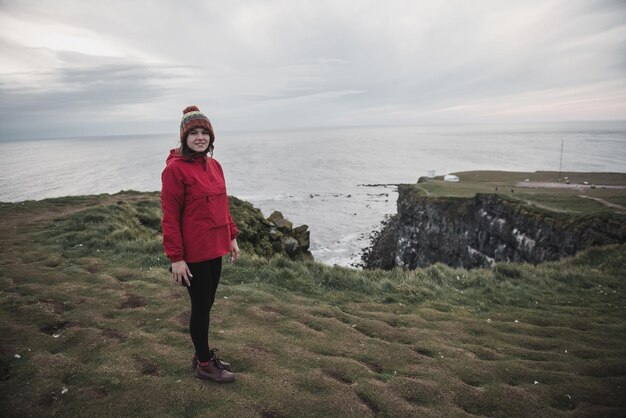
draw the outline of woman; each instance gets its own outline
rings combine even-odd
[[[195,351],[192,362],[197,377],[221,383],[233,382],[235,378],[229,364],[217,358],[216,349],[209,349],[208,336],[210,314],[221,274],[222,256],[229,253],[231,262],[235,262],[240,254],[236,238],[238,231],[230,213],[223,172],[219,163],[212,157],[215,137],[211,122],[195,105],[184,108],[180,128],[180,147],[170,151],[162,177],[161,203],[163,215],[162,221],[163,241],[165,252],[171,263],[172,278],[177,284],[186,286],[191,300],[192,309],[189,328]]]

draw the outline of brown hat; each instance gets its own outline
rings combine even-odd
[[[204,128],[209,131],[210,139],[210,144],[214,143],[215,137],[214,132],[211,124],[208,118],[201,112],[197,106],[192,105],[187,107],[183,110],[183,114],[180,126],[180,140],[184,143],[188,134],[192,129],[199,128]]]

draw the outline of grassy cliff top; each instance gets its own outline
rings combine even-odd
[[[562,172],[559,177],[559,172],[538,171],[533,173],[493,171],[469,171],[469,172],[452,173],[460,178],[460,182],[447,182],[440,176],[430,179],[423,177],[416,186],[424,195],[439,197],[472,197],[477,193],[489,193],[502,195],[536,207],[557,212],[580,214],[613,213],[626,213],[626,173],[596,173]]]
[[[626,285],[623,279],[626,245],[594,248],[564,261],[537,266],[509,264],[490,270],[461,270],[439,265],[413,271],[360,271],[277,257],[268,259],[245,253],[237,264],[225,266],[212,319],[210,342],[237,372],[237,383],[223,387],[194,378],[189,366],[193,348],[188,334],[189,303],[186,290],[173,284],[168,276],[157,230],[153,224],[159,210],[157,194],[122,193],[0,205],[0,254],[0,413],[4,416],[244,416],[273,417],[334,416],[555,416],[624,416],[626,406],[623,395],[626,380]]]

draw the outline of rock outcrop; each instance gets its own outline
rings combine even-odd
[[[280,254],[295,260],[314,260],[309,250],[310,242],[310,234],[307,224],[294,228],[292,222],[284,218],[281,212],[275,211],[266,220],[263,216],[262,212],[251,204],[235,197],[230,197],[230,204],[231,212],[240,232],[238,240],[241,249],[249,253],[253,253],[265,257],[270,257]]]
[[[401,185],[398,190],[397,214],[385,222],[381,231],[373,237],[371,247],[364,252],[363,267],[389,269],[396,267],[412,269],[440,262],[453,266],[468,268],[489,267],[498,262],[529,262],[534,264],[557,259],[574,254],[581,249],[598,245],[626,242],[626,218],[607,215],[597,215],[581,216],[545,211],[528,206],[521,202],[490,194],[478,194],[473,198],[429,197],[422,195],[411,185]]]

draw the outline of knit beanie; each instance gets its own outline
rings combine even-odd
[[[188,134],[192,129],[199,128],[203,128],[209,130],[210,140],[210,144],[214,143],[215,137],[214,132],[211,124],[208,118],[201,112],[197,106],[192,105],[187,107],[183,111],[180,127],[180,139],[182,143],[184,143]]]

